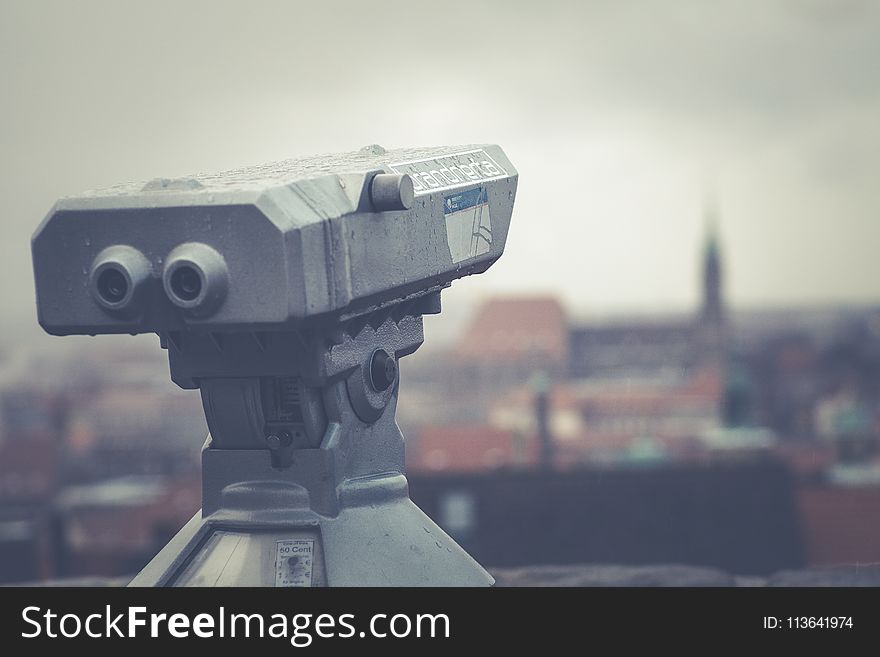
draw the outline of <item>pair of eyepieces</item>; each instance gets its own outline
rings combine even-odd
[[[228,274],[225,261],[217,251],[202,243],[191,242],[176,246],[165,260],[161,275],[163,287],[167,298],[176,306],[193,315],[204,315],[212,313],[222,304],[228,290]],[[115,245],[106,248],[99,253],[92,266],[89,283],[94,300],[107,311],[124,314],[136,312],[142,303],[143,292],[153,275],[153,266],[143,253],[133,247],[125,245]]]

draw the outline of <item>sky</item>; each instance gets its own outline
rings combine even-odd
[[[486,274],[455,283],[446,304],[502,293],[555,293],[577,314],[684,311],[697,305],[706,204],[718,207],[727,301],[738,307],[880,302],[880,3],[859,0],[524,2],[279,2],[259,1],[169,2],[0,0],[0,193],[4,202],[0,248],[0,332],[36,327],[28,239],[56,198],[116,183],[221,170],[315,153],[354,150],[373,142],[392,147],[498,142],[521,174],[506,254]]]

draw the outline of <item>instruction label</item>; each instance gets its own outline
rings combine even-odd
[[[312,587],[314,551],[314,540],[306,539],[288,539],[286,540],[276,541],[275,580],[275,587]]]

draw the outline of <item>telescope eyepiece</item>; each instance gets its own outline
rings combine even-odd
[[[97,279],[97,290],[100,297],[108,303],[118,303],[124,299],[128,292],[128,282],[124,273],[115,267],[108,267],[101,272]]]
[[[136,312],[142,288],[152,274],[152,266],[145,256],[135,248],[125,245],[113,245],[101,251],[93,262],[89,279],[89,286],[94,300],[106,311],[118,314],[127,314]]]
[[[200,316],[210,315],[218,309],[225,299],[228,288],[228,271],[224,258],[215,250],[206,244],[195,242],[189,242],[177,246],[167,258],[163,273],[163,285],[167,296],[173,304],[193,315]]]
[[[198,271],[185,264],[176,268],[170,279],[170,283],[173,294],[178,298],[187,301],[193,301],[198,298],[202,288],[202,278]]]

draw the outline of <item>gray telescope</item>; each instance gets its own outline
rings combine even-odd
[[[473,146],[386,151],[377,145],[351,153],[298,159],[217,174],[122,185],[58,201],[33,236],[32,245],[39,323],[50,334],[157,333],[168,354],[172,380],[184,389],[199,388],[210,433],[202,450],[203,508],[131,582],[137,586],[442,586],[491,585],[492,577],[410,501],[404,470],[404,439],[394,419],[399,386],[398,361],[423,343],[423,314],[440,313],[440,292],[456,279],[485,271],[503,253],[519,175],[497,145]]]

